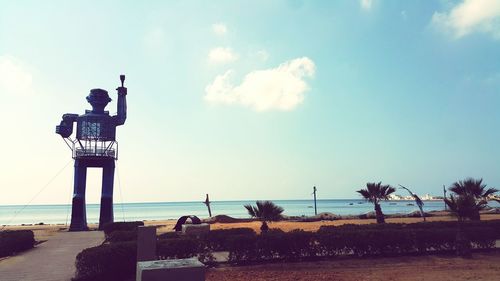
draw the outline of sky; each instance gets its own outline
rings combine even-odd
[[[116,113],[116,90],[120,74],[126,74],[128,118],[124,126],[118,127],[119,157],[115,179],[115,202],[158,202],[203,200],[206,193],[214,200],[271,199],[311,199],[312,186],[317,186],[319,199],[358,198],[357,190],[372,182],[407,186],[418,194],[441,195],[443,186],[468,177],[482,178],[491,187],[500,187],[500,129],[500,0],[430,1],[363,0],[359,1],[148,1],[0,1],[0,145],[2,149],[0,167],[0,204],[62,204],[71,202],[73,179],[71,152],[54,130],[64,113],[82,113],[91,106],[84,100],[92,88],[106,88],[113,100],[106,109]],[[91,169],[88,176],[87,203],[100,201],[100,169]]]

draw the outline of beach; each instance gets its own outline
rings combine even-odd
[[[286,220],[269,223],[270,228],[276,228],[287,232],[296,229],[301,229],[305,231],[317,231],[321,226],[351,224],[369,224],[376,223],[376,219],[341,219],[337,220],[323,220],[307,222],[291,220]],[[67,231],[68,225],[56,224],[54,225],[18,225],[6,226],[4,230],[17,230],[22,229],[33,230],[37,241],[47,240],[51,236],[60,231]],[[239,222],[223,223],[219,222],[211,223],[211,229],[250,228],[254,229],[258,233],[260,233],[261,221],[243,221]],[[148,226],[157,226],[157,234],[172,232],[177,220],[168,220],[147,220],[143,223]],[[410,223],[423,222],[422,218],[416,217],[397,217],[385,219],[387,223]],[[430,222],[435,221],[452,221],[456,220],[453,216],[446,215],[446,211],[432,217],[427,217],[426,220]],[[481,220],[491,220],[500,219],[500,214],[481,214]],[[90,230],[96,230],[98,226],[97,224],[89,224]]]

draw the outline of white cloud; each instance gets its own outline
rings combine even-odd
[[[230,48],[218,47],[210,50],[208,57],[209,62],[217,64],[222,63],[227,63],[232,62],[238,59],[238,55]]]
[[[306,57],[302,57],[287,61],[275,68],[253,71],[245,75],[242,83],[236,86],[232,84],[230,80],[234,73],[231,69],[222,75],[218,75],[211,84],[207,85],[206,91],[205,100],[211,103],[228,105],[237,104],[252,108],[257,111],[263,111],[276,110],[287,111],[292,110],[303,102],[305,94],[309,88],[304,78],[312,77],[315,72],[315,65],[313,61]]]
[[[0,93],[5,93],[15,95],[22,95],[29,94],[33,93],[32,83],[33,79],[31,72],[31,67],[25,63],[13,56],[9,55],[2,55],[0,58]]]
[[[212,25],[212,30],[216,35],[220,36],[224,36],[227,32],[227,26],[225,24],[221,23],[217,23]]]
[[[366,10],[370,10],[372,6],[373,2],[373,0],[360,0],[360,5],[362,9]]]
[[[500,1],[496,0],[464,0],[464,1],[451,8],[451,11],[442,13],[435,12],[432,18],[432,23],[436,26],[452,33],[455,38],[460,38],[474,32],[482,32],[491,34],[495,39],[500,39]]]

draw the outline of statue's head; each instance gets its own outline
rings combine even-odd
[[[92,111],[96,113],[100,113],[104,112],[104,109],[106,106],[111,100],[109,96],[107,91],[102,89],[92,89],[89,94],[86,98],[93,108]]]

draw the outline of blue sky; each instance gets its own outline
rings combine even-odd
[[[72,167],[69,150],[54,130],[64,112],[81,113],[90,108],[84,99],[91,88],[106,88],[114,100],[107,109],[116,112],[116,89],[122,72],[127,75],[129,113],[127,123],[118,129],[120,158],[117,164],[119,177],[115,182],[115,202],[202,200],[207,192],[215,200],[248,199],[309,199],[313,184],[318,186],[319,198],[357,198],[355,191],[369,181],[408,186],[418,193],[440,194],[442,186],[467,177],[483,177],[487,185],[499,187],[500,98],[500,2],[495,0],[459,1],[209,1],[53,1],[0,1],[0,119],[2,156],[0,182],[0,204],[23,204],[32,198],[64,165],[69,165],[34,199],[33,203],[69,203],[72,190]],[[99,202],[99,170],[91,170],[86,193],[89,202]]]

